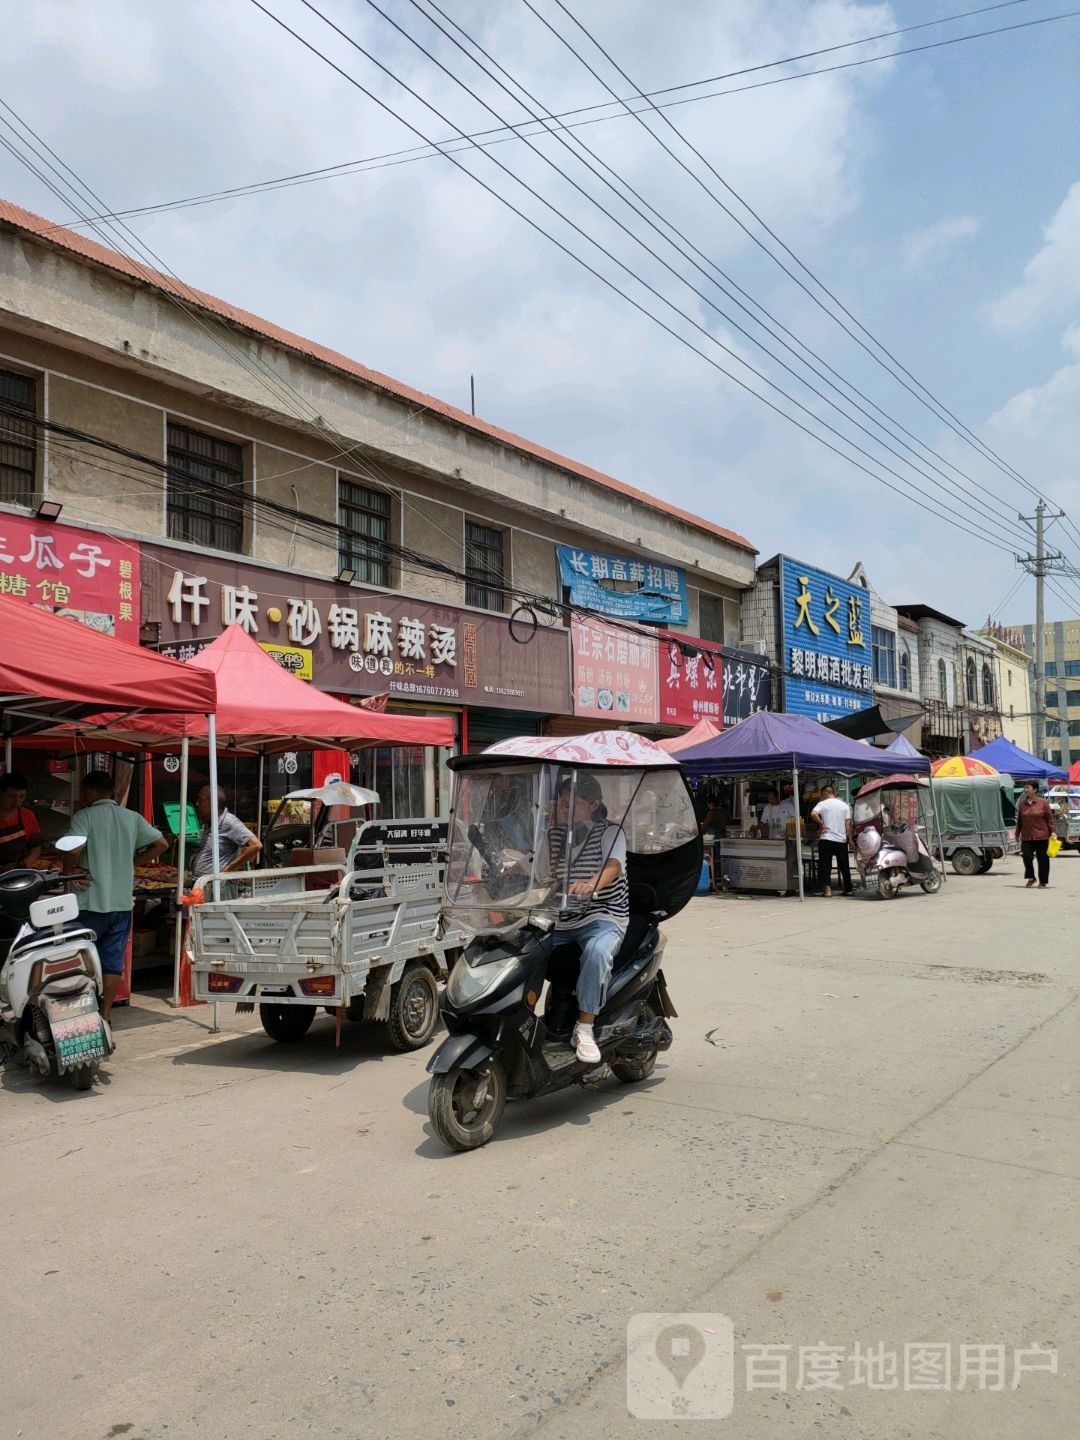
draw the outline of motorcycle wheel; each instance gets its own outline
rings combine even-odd
[[[612,1074],[623,1084],[638,1083],[647,1079],[654,1069],[659,1051],[655,1049],[649,1053],[631,1060],[610,1059],[609,1064]],[[646,1002],[641,1009],[640,1022],[645,1023],[658,1016],[659,1012],[653,1002]]]
[[[879,882],[879,896],[883,899],[888,899],[895,898],[899,892],[899,887],[894,887],[891,883],[891,871],[886,871],[881,874]]]
[[[405,1052],[421,1048],[429,1043],[435,1031],[439,1018],[437,981],[423,964],[412,964],[406,968],[399,982],[392,988],[388,1028],[390,1043],[396,1051]]]
[[[935,870],[932,876],[927,878],[921,882],[923,891],[927,894],[935,894],[940,891],[942,884],[942,878],[939,872]]]
[[[267,1035],[280,1043],[290,1043],[298,1041],[307,1033],[316,1015],[316,1007],[277,1005],[270,1003],[260,1003],[259,1008],[260,1021]]]
[[[79,1066],[68,1073],[72,1088],[76,1091],[83,1092],[91,1089],[97,1074],[97,1063]]]
[[[461,1152],[481,1147],[492,1138],[505,1110],[506,1098],[506,1078],[501,1062],[494,1060],[489,1073],[486,1093],[480,1105],[475,1105],[475,1098],[482,1076],[475,1071],[459,1068],[433,1076],[429,1089],[428,1106],[429,1117],[436,1134],[451,1149]]]

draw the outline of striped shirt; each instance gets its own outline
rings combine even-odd
[[[572,836],[568,878],[565,872],[565,853],[567,841],[567,826],[553,826],[548,835],[552,864],[560,883],[597,879],[609,860],[618,861],[620,872],[616,879],[590,896],[575,897],[582,904],[580,909],[561,911],[557,922],[560,929],[574,929],[598,919],[608,919],[625,930],[629,915],[629,890],[626,872],[626,843],[622,828],[618,825],[602,821],[588,826],[587,834],[575,845]]]

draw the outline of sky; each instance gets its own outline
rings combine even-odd
[[[1013,558],[1034,545],[1017,514],[1033,515],[1039,493],[1066,515],[1047,531],[1066,568],[1047,592],[1047,619],[1080,616],[1080,19],[1074,18],[722,96],[708,93],[1066,12],[1069,0],[1021,0],[939,25],[978,1],[701,0],[436,0],[322,0],[311,0],[367,57],[299,0],[262,2],[327,57],[320,59],[248,0],[193,0],[167,7],[126,0],[37,0],[6,15],[5,122],[15,113],[115,212],[401,151],[512,122],[671,87],[683,103],[644,124],[610,103],[591,125],[541,137],[397,162],[266,193],[128,219],[133,234],[181,278],[465,409],[474,375],[478,415],[740,532],[767,558],[780,551],[844,576],[861,560],[877,592],[893,603],[926,602],[971,624],[1033,620],[1034,586]],[[61,223],[80,214],[2,149],[0,195]],[[917,24],[916,32],[702,86],[695,82]],[[532,98],[502,89],[431,23],[477,42]],[[84,231],[115,248],[132,237],[102,224]]]

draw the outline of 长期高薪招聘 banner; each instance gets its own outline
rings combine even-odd
[[[781,613],[781,666],[784,672],[784,708],[787,713],[804,715],[823,724],[870,707],[873,697],[870,597],[862,587],[783,555],[780,562]]]
[[[685,571],[657,560],[635,559],[560,545],[556,547],[561,585],[573,605],[615,618],[667,625],[685,625],[688,620],[688,595]]]

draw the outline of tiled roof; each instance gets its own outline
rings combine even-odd
[[[487,423],[435,397],[431,397],[343,355],[289,331],[214,296],[186,286],[171,277],[152,270],[72,230],[60,227],[6,200],[0,199],[0,225],[7,225],[94,264],[202,306],[216,316],[291,351],[327,365],[366,384],[427,410],[489,439],[621,495],[754,554],[756,548],[741,535],[505,430]]]

